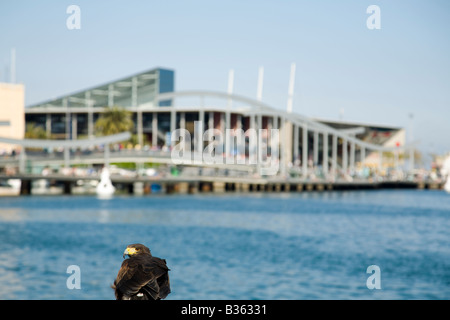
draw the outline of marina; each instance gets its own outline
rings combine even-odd
[[[278,319],[301,316],[297,300],[450,300],[450,90],[449,1],[383,1],[372,5],[358,1],[187,1],[167,2],[82,1],[78,3],[3,0],[0,12],[0,253],[0,300],[154,300],[142,309],[146,317],[177,318],[189,315],[209,317],[255,315]],[[286,316],[278,312],[270,300],[294,300],[282,304]],[[130,317],[138,312],[112,303]]]
[[[439,190],[443,188],[444,182],[439,182],[388,181],[372,182],[367,181],[337,182],[307,181],[299,179],[284,180],[280,179],[256,179],[229,177],[131,177],[111,176],[111,182],[119,188],[124,193],[135,194],[149,194],[153,192],[162,193],[178,193],[182,194],[211,192],[215,193],[232,192],[293,192],[314,191],[351,190],[404,189],[426,189]],[[56,174],[43,176],[30,174],[11,176],[0,175],[0,179],[21,181],[20,188],[12,188],[16,195],[30,195],[34,189],[38,189],[39,185],[33,188],[33,182],[40,181],[48,185],[49,194],[73,194],[78,185],[90,185],[85,193],[92,194],[100,178],[96,177],[70,176]],[[50,192],[50,184],[59,185],[59,191]]]

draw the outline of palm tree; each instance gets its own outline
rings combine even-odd
[[[113,106],[107,108],[103,114],[99,117],[95,124],[95,128],[97,133],[103,135],[111,135],[127,131],[133,131],[134,127],[134,123],[132,119],[131,113],[123,108],[118,106]]]
[[[45,129],[41,126],[37,125],[34,123],[28,123],[27,125],[26,123],[25,138],[28,139],[48,139],[47,133]]]

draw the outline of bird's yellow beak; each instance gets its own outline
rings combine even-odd
[[[134,248],[129,248],[127,247],[124,252],[123,254],[123,258],[125,258],[126,255],[130,256],[136,253],[136,249]]]

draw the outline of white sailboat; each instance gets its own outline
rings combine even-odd
[[[113,186],[110,178],[110,174],[108,168],[107,169],[106,167],[102,169],[100,182],[98,184],[96,188],[96,192],[99,198],[111,198],[113,195],[115,191],[115,187]]]
[[[450,193],[450,175],[448,175],[446,184],[444,186],[444,190],[449,193]]]
[[[449,193],[450,193],[450,156],[449,154],[444,162],[441,172],[443,175],[447,177],[447,180],[444,186],[444,190]]]

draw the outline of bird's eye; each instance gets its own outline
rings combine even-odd
[[[136,251],[140,251],[140,249],[136,248]]]

